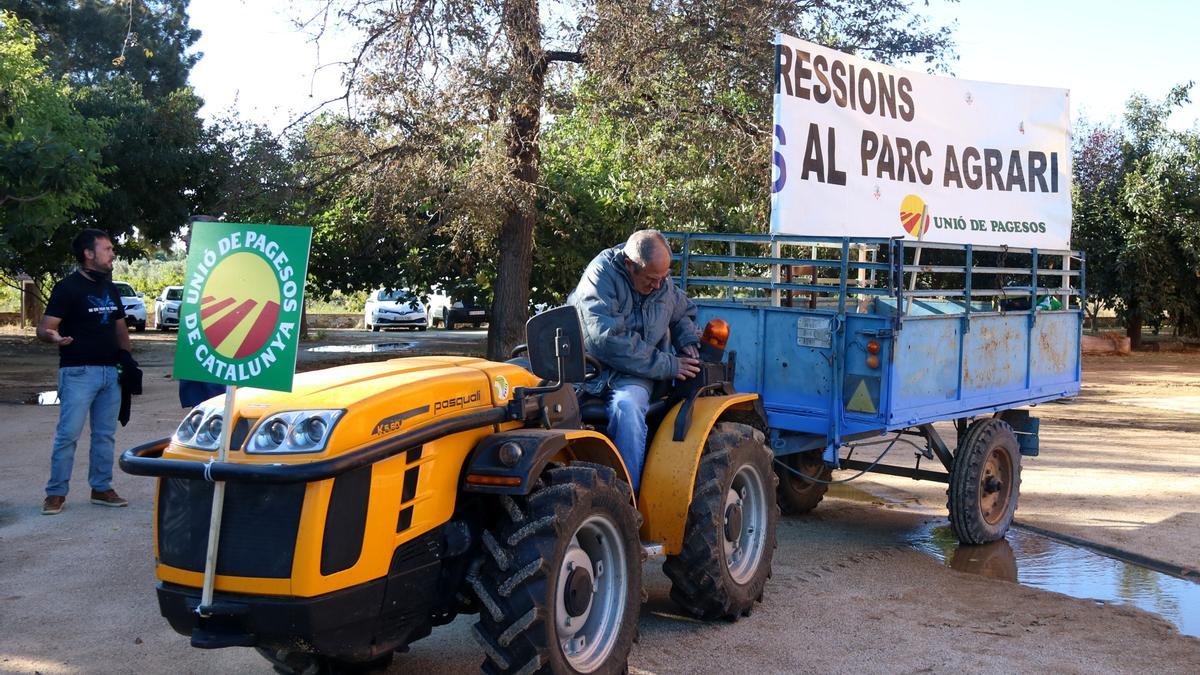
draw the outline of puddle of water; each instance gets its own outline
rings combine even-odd
[[[960,546],[948,525],[931,525],[910,536],[908,543],[915,549],[933,556],[954,569],[1080,598],[1133,606],[1162,616],[1178,627],[1183,634],[1200,637],[1200,583],[1175,577],[1017,528],[1010,529],[1006,539],[980,546]]]
[[[25,400],[25,404],[38,405],[44,405],[48,406],[60,404],[57,390],[52,390],[38,393]]]
[[[308,352],[329,353],[375,353],[410,350],[417,344],[413,342],[383,342],[379,343],[339,345],[330,345],[308,348]]]
[[[1159,615],[1171,622],[1185,635],[1200,637],[1200,583],[1162,573],[1018,528],[1011,528],[1005,539],[980,546],[961,546],[944,518],[938,518],[916,530],[902,534],[904,543],[916,550],[934,557],[953,569],[1079,598],[1133,606]],[[850,485],[831,485],[827,496],[878,505],[901,502],[871,494]]]

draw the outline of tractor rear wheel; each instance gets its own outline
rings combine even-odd
[[[724,422],[716,425],[710,434],[697,471],[681,553],[667,557],[663,570],[672,581],[671,598],[690,613],[704,619],[736,619],[751,612],[755,602],[760,600],[770,572],[776,541],[775,533],[779,509],[776,502],[776,477],[772,469],[772,454],[761,431],[743,424]]]
[[[624,673],[635,636],[641,598],[641,548],[638,536],[641,518],[633,506],[631,489],[608,467],[582,463],[552,469],[527,498],[501,497],[504,509],[498,526],[483,533],[484,555],[468,577],[482,608],[473,634],[486,652],[483,671],[499,673]]]
[[[832,476],[832,469],[825,465],[821,450],[788,455],[780,459],[787,467],[775,467],[779,478],[778,501],[784,513],[795,515],[806,513],[814,509],[821,502],[829,487],[827,484],[806,480],[792,472],[796,472],[828,482]]]
[[[1009,424],[995,417],[975,421],[969,427],[962,443],[955,451],[949,485],[947,505],[951,529],[962,544],[983,544],[1003,538],[1011,525],[1017,506],[1020,481],[1020,456],[1018,441]]]

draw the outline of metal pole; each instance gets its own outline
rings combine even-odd
[[[781,265],[777,263],[771,265],[771,279],[773,286],[771,293],[771,306],[776,307],[781,306],[781,291],[775,286],[782,281]],[[778,240],[772,237],[770,251],[770,255],[777,260],[781,257],[781,246]],[[787,281],[791,281],[789,273]]]
[[[925,233],[925,224],[927,209],[926,205],[922,210],[920,218],[918,222],[918,245],[922,240]],[[919,266],[922,250],[919,245],[915,248],[913,266]],[[917,271],[913,271],[911,277],[909,290],[914,291],[917,280]],[[911,308],[913,298],[911,294],[903,313],[907,315]],[[903,259],[901,263],[903,266]]]
[[[1061,299],[1061,308],[1064,310],[1070,310],[1070,295],[1069,291],[1071,287],[1070,280],[1070,275],[1065,273],[1070,271],[1071,267],[1071,254],[1069,253],[1062,255],[1063,261],[1063,268],[1064,274],[1061,275],[1061,282],[1060,287],[1065,291]]]
[[[217,481],[214,485],[213,500],[211,513],[201,601],[196,610],[199,615],[207,617],[212,602],[215,580],[220,528],[225,494],[225,482]],[[222,421],[221,441],[218,450],[217,461],[224,462],[227,457],[233,427],[232,420],[237,386],[227,385],[224,411]]]

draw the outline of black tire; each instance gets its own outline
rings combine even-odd
[[[483,534],[484,553],[468,579],[482,607],[473,633],[485,652],[484,673],[529,673],[533,672],[618,674],[627,672],[627,659],[635,638],[641,598],[641,548],[638,536],[641,518],[632,504],[630,488],[607,466],[579,463],[549,470],[528,498],[503,497],[501,522]],[[619,576],[596,562],[611,552],[610,565],[623,568]],[[576,622],[575,633],[566,634],[573,618]],[[566,650],[578,643],[575,653]]]
[[[369,327],[372,332],[379,332],[381,328],[377,325],[371,325]]]
[[[787,468],[776,465],[775,469],[779,479],[778,500],[783,514],[798,515],[811,511],[821,502],[829,487],[827,484],[807,481],[795,474]],[[811,451],[784,456],[779,460],[795,471],[826,481],[832,480],[832,469],[825,465],[821,451]]]
[[[423,326],[419,326],[415,329],[418,331],[425,331],[427,330],[427,326],[421,325]]]
[[[145,322],[141,322],[135,325],[135,331],[139,333],[146,331],[146,326]]]
[[[761,431],[740,423],[723,422],[716,425],[710,434],[697,471],[681,553],[667,557],[663,570],[672,582],[670,597],[688,612],[703,619],[735,619],[750,614],[755,602],[761,600],[764,586],[771,573],[771,565],[776,542],[776,527],[779,511],[776,500],[777,478],[772,468],[772,454]],[[739,480],[742,490],[734,489]]]
[[[1003,538],[1012,523],[1018,501],[1020,481],[1020,456],[1018,442],[1010,426],[1000,419],[989,418],[976,421],[969,427],[962,443],[955,451],[949,486],[947,507],[952,530],[962,544],[983,544]]]

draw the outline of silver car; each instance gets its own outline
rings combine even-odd
[[[183,286],[167,286],[155,300],[155,324],[159,331],[165,331],[171,328],[179,328],[180,310],[183,294]]]

